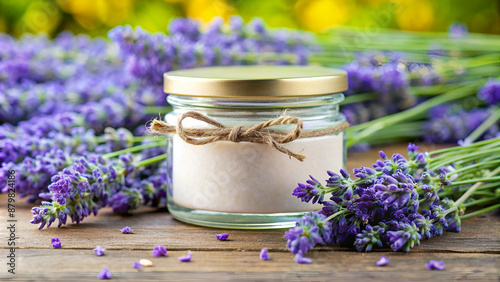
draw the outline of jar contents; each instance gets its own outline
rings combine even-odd
[[[293,190],[299,182],[311,175],[326,175],[327,170],[338,170],[343,168],[343,132],[336,135],[323,136],[311,138],[299,139],[285,145],[287,149],[304,154],[306,158],[301,162],[266,145],[247,142],[236,143],[227,141],[222,141],[199,146],[188,144],[177,136],[173,136],[173,189],[172,194],[174,202],[185,207],[212,211],[246,213],[272,213],[308,211],[314,208],[312,204],[302,202],[292,195]]]

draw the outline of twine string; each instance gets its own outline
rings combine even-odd
[[[189,111],[181,115],[176,125],[171,125],[157,119],[153,120],[149,127],[150,131],[157,134],[177,134],[181,139],[190,144],[197,145],[202,145],[220,141],[243,142],[249,142],[266,144],[283,153],[300,161],[305,160],[305,155],[293,152],[289,150],[282,145],[293,141],[300,138],[318,137],[335,133],[345,130],[350,125],[346,122],[331,128],[302,132],[303,123],[299,118],[283,114],[279,117],[255,125],[250,127],[246,127],[239,125],[232,127],[228,127],[196,111]],[[187,118],[192,118],[207,123],[215,128],[184,128],[183,121]],[[278,131],[268,129],[269,127],[287,124],[296,124],[295,129],[290,131]]]

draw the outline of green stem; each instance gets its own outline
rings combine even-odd
[[[172,109],[172,107],[168,106],[148,106],[143,108],[144,113],[149,114],[164,114],[170,112]]]
[[[470,188],[468,187],[462,187],[462,188],[455,190],[448,189],[448,190],[441,192],[438,194],[440,198],[451,195],[457,193],[462,193],[466,191]],[[500,184],[498,183],[489,183],[481,185],[478,189],[477,187],[476,191],[488,190],[491,190],[492,188],[499,187]]]
[[[432,156],[433,155],[445,153],[454,151],[461,150],[478,147],[485,145],[494,143],[500,141],[500,137],[496,137],[498,138],[494,138],[477,142],[474,143],[467,146],[457,146],[446,148],[435,150],[428,153]]]
[[[143,141],[144,140],[153,137],[151,136],[133,136],[132,138],[132,142],[134,143],[138,143]],[[112,141],[114,140],[110,140],[106,137],[104,136],[100,136],[96,137],[96,142],[100,144],[108,141]]]
[[[478,157],[486,155],[490,155],[493,153],[500,152],[500,148],[497,148],[499,149],[484,151],[486,150],[481,150],[477,152],[472,153],[465,156],[462,154],[457,156],[453,158],[448,158],[440,162],[433,163],[431,166],[431,169],[435,169],[443,166],[451,164],[458,161],[462,161],[466,160],[469,161],[473,160]]]
[[[345,209],[342,210],[337,212],[333,214],[326,219],[326,221],[329,221],[336,217],[345,213],[349,212],[349,210]]]
[[[439,95],[446,92],[468,85],[472,82],[470,81],[460,81],[462,82],[451,84],[444,84],[429,86],[414,86],[410,87],[410,91],[413,95],[424,96],[434,96]]]
[[[144,160],[141,161],[136,164],[136,167],[140,167],[145,166],[158,162],[165,160],[167,156],[167,154],[163,154],[161,155]]]
[[[449,213],[454,211],[458,209],[458,207],[468,199],[483,183],[484,182],[479,182],[475,184],[464,193],[458,200],[454,202],[453,206],[449,209],[443,212],[443,217],[447,215]],[[500,167],[497,168],[489,173],[488,172],[487,178],[491,177],[500,173]]]
[[[463,140],[465,144],[470,144],[472,143],[481,136],[494,124],[500,119],[500,108],[497,108],[490,116],[467,137]]]
[[[456,89],[428,100],[416,106],[401,112],[372,121],[365,123],[353,126],[347,129],[348,135],[348,140],[347,145],[350,146],[361,141],[366,137],[377,131],[394,124],[413,119],[417,117],[425,116],[428,110],[432,107],[468,96],[476,92],[477,88],[485,82],[481,81],[473,84]]]
[[[371,100],[379,96],[375,93],[359,93],[361,94],[357,94],[348,96],[347,95],[344,101],[339,104],[344,105],[351,104],[361,102]]]
[[[481,167],[487,167],[491,165],[500,163],[500,159],[498,159],[498,160],[486,162],[479,162],[475,164],[464,167],[454,171],[448,173],[448,175],[451,175],[458,174],[465,171],[469,171],[474,168]]]
[[[137,143],[141,142],[147,139],[153,138],[153,136],[135,136],[132,138],[132,142]]]
[[[152,143],[139,145],[125,149],[117,151],[103,155],[104,158],[110,158],[118,156],[122,154],[129,153],[141,151],[141,150],[166,145],[166,141],[164,140],[165,141],[160,141]]]
[[[496,177],[491,177],[487,176],[489,177],[481,178],[471,179],[460,181],[453,182],[451,186],[450,184],[450,187],[454,186],[458,186],[468,184],[478,183],[489,182],[500,180],[500,176]]]
[[[460,217],[462,219],[468,218],[471,217],[478,215],[494,210],[498,208],[500,208],[500,203],[495,205],[494,205],[487,208],[482,209],[471,213],[466,214]]]
[[[489,197],[491,199],[493,197],[495,197],[495,193],[484,191],[476,190],[474,194],[473,194],[474,196],[483,197]],[[466,204],[463,204],[467,206],[467,202]]]

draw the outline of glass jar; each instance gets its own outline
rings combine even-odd
[[[219,141],[202,145],[189,144],[176,134],[167,134],[168,190],[168,210],[176,219],[198,225],[226,228],[259,229],[291,227],[304,212],[317,209],[321,206],[303,202],[291,194],[298,183],[304,183],[310,175],[325,176],[327,170],[337,171],[345,167],[346,152],[344,131],[314,137],[300,138],[282,145],[285,149],[305,155],[305,159],[300,161],[287,155],[266,144],[250,142]],[[200,113],[228,127],[241,126],[247,128],[276,118],[283,114],[299,118],[303,125],[301,136],[334,128],[345,123],[345,118],[339,111],[339,103],[345,98],[340,92],[347,89],[347,76],[344,71],[310,66],[235,66],[229,67],[213,67],[167,72],[165,76],[165,93],[169,93],[168,101],[174,109],[164,117],[167,124],[177,125],[182,114],[192,111]],[[182,121],[183,128],[209,129],[214,127],[199,120],[188,118]],[[289,132],[296,128],[296,124],[283,124],[270,127],[269,130]]]

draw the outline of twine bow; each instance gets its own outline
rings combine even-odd
[[[154,133],[161,134],[176,134],[187,143],[195,145],[202,145],[218,141],[247,142],[266,144],[287,155],[301,161],[305,159],[304,155],[292,152],[281,145],[295,140],[299,138],[303,138],[321,136],[338,132],[346,129],[350,125],[345,122],[333,128],[310,131],[305,134],[302,131],[303,124],[301,120],[297,118],[283,114],[279,117],[250,127],[244,127],[240,125],[232,127],[228,127],[200,113],[194,111],[190,111],[183,114],[178,121],[177,125],[170,125],[158,119],[153,120],[148,129]],[[214,126],[216,128],[184,128],[183,120],[187,118],[192,118]],[[286,124],[296,124],[295,130],[290,131],[278,131],[266,129],[269,127]]]

